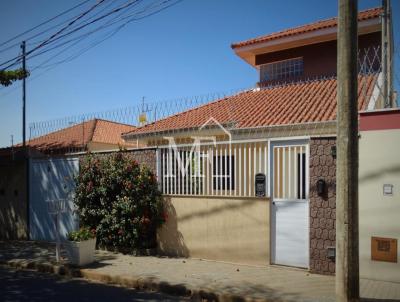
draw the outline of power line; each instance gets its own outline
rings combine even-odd
[[[134,4],[140,0],[129,1],[125,4],[116,8],[105,14],[97,18],[78,27],[71,30],[63,35],[56,37],[57,36],[77,21],[86,15],[95,8],[106,0],[99,0],[99,2],[73,20],[60,30],[58,31],[50,37],[43,41],[37,46],[27,52],[27,57],[33,52],[40,48],[50,44],[57,40],[61,39],[82,29],[92,24],[126,8]],[[17,56],[7,61],[0,64],[1,67],[13,61],[15,61],[2,69],[6,69],[18,64],[21,59],[21,56]]]
[[[86,11],[72,21],[70,22],[64,27],[55,33],[47,39],[40,44],[31,50],[26,54],[28,55],[33,52],[49,43],[50,41],[55,40],[60,38],[55,38],[69,27],[73,25],[76,22],[85,16],[97,7],[102,4],[105,0],[99,0],[98,2]]]
[[[42,31],[24,39],[25,41],[29,41],[46,33],[52,30],[53,30],[59,26],[65,24],[70,21],[77,17],[78,15],[72,17],[62,21],[45,29]],[[91,19],[107,9],[111,6],[112,6],[114,2],[118,2],[120,0],[110,0],[110,4],[105,7],[97,13],[93,15],[93,16],[86,20],[84,20],[87,21]],[[0,50],[0,54],[12,48],[20,45],[20,43],[18,42]],[[27,45],[37,45],[44,41],[45,40],[41,40],[39,41],[38,41],[27,43]],[[81,22],[77,24],[82,24],[84,21]]]
[[[33,71],[39,68],[47,68],[42,72],[32,78],[28,78],[28,81],[32,81],[47,73],[48,71],[53,69],[63,63],[71,61],[75,59],[92,48],[96,46],[106,40],[110,38],[118,32],[125,26],[131,22],[140,20],[151,16],[177,4],[184,0],[178,0],[160,8],[159,7],[174,0],[165,0],[158,3],[154,2],[147,6],[140,11],[130,14],[118,20],[114,21],[117,18],[123,14],[121,14],[99,27],[95,30],[88,33],[91,34],[99,30],[106,28],[122,21],[128,19],[126,22],[120,25],[116,28],[112,30],[105,35],[99,40],[89,45],[85,48],[81,50],[77,53],[71,56],[60,61],[54,63],[50,65],[44,65],[59,55],[80,42],[89,35],[87,33],[78,37],[80,39],[71,45],[68,46],[53,56],[32,69]],[[50,49],[45,50],[42,52],[30,57],[31,58],[49,51],[62,46],[74,40],[74,39],[68,41],[58,45]],[[138,17],[133,17],[143,13],[150,9],[156,9],[156,10],[149,13],[145,15]],[[18,86],[8,91],[2,95],[3,97],[9,94],[19,88]]]
[[[161,6],[173,0],[164,0],[155,5],[158,2],[155,2],[138,12],[132,13],[119,19],[117,18],[123,14],[121,14],[96,28],[79,36],[55,45],[52,47],[44,49],[43,51],[35,54],[28,57],[30,59],[56,49],[65,45],[78,39],[81,40],[86,37],[87,37],[96,32],[125,20],[128,19],[116,32],[117,32],[123,27],[130,22],[140,20],[153,15],[166,9],[182,1],[183,0],[179,0],[160,8],[141,17],[131,18],[147,11],[145,10],[153,9]],[[134,4],[138,4],[139,0],[134,1],[126,4],[96,19],[77,28],[55,39],[46,45],[50,45],[54,41],[79,30],[105,17],[117,12]],[[7,68],[17,64],[20,60],[18,58],[14,63],[10,64]],[[35,49],[28,52],[28,54],[32,53]],[[11,61],[10,60],[0,65],[0,66]]]
[[[57,64],[59,64],[71,61],[104,41],[112,37],[124,27],[131,22],[140,20],[144,18],[149,17],[166,9],[182,1],[183,0],[179,0],[169,5],[143,16],[136,18],[132,18],[116,28],[112,30],[99,40],[90,45],[79,52],[67,58],[60,61],[54,63],[50,65],[44,66],[43,65],[66,50],[82,41],[83,39],[87,37],[87,33],[76,38],[81,38],[77,42],[69,46],[48,60],[37,66],[36,66],[34,70],[38,68],[45,68]],[[96,31],[101,30],[109,26],[122,21],[135,15],[145,12],[145,9],[134,14],[131,14],[121,19],[111,23],[112,24],[107,24],[97,28],[93,31],[88,33],[90,34]],[[157,5],[160,6],[171,1],[172,0],[166,0]],[[64,43],[68,43],[75,39],[72,39]],[[43,51],[46,52],[54,49],[50,49]],[[53,47],[57,48],[62,45]],[[150,6],[146,8],[153,8]],[[38,55],[44,52],[37,54]]]
[[[94,9],[104,2],[106,0],[99,0],[97,3],[84,12],[82,13],[71,21],[65,26],[52,35],[47,39],[31,50],[26,53],[26,56],[49,43],[52,39],[56,39],[55,38],[69,27],[92,11]],[[9,60],[4,63],[0,64],[0,66],[2,66],[14,60],[16,61],[2,69],[7,69],[19,63],[22,57],[23,56],[18,56],[14,58]]]
[[[64,15],[81,6],[85,4],[91,0],[86,0],[78,4],[73,7],[68,9],[53,17],[41,23],[36,26],[25,31],[5,41],[0,44],[0,47],[5,45],[14,40],[44,25]]]
[[[134,0],[130,2],[110,11],[110,12],[95,19],[72,30],[60,36],[56,37],[55,36],[56,34],[54,35],[45,42],[42,43],[37,47],[31,50],[29,53],[31,53],[37,49],[49,43],[52,38],[52,42],[64,38],[64,37],[72,34],[86,27],[115,13],[136,3],[139,0]],[[99,0],[102,1],[98,3],[100,3],[104,1],[105,0]]]

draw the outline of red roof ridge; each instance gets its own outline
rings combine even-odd
[[[293,27],[265,35],[263,35],[250,39],[230,44],[232,49],[233,49],[257,43],[280,38],[294,35],[317,30],[330,27],[336,27],[337,23],[336,21],[338,17],[333,17],[305,24]],[[378,17],[382,11],[382,7],[375,7],[358,12],[358,20],[360,21]],[[328,23],[324,26],[317,26],[326,23]],[[335,23],[329,23],[333,21]]]

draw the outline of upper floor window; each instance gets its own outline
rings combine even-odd
[[[303,74],[303,58],[302,57],[298,58],[295,58],[261,65],[260,70],[260,82],[275,80],[280,80],[300,76]]]

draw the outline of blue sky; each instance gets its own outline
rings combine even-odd
[[[58,118],[87,112],[100,111],[139,104],[144,95],[148,101],[154,101],[254,86],[258,76],[256,70],[234,55],[230,47],[231,43],[337,15],[337,0],[279,0],[231,0],[183,0],[182,2],[158,14],[130,24],[117,34],[73,61],[62,65],[27,83],[27,123]],[[0,14],[1,42],[71,7],[79,2],[75,0],[64,1],[44,0],[1,0],[0,5]],[[21,90],[14,85],[8,88],[0,89],[0,147],[10,145],[10,135],[14,134],[14,141],[21,141]],[[400,12],[400,1],[393,1],[396,39],[397,46]],[[376,0],[359,0],[359,10],[379,6],[382,1]],[[19,46],[0,54],[0,62],[18,54]],[[51,55],[50,53],[37,60],[28,61],[28,67],[33,67]]]

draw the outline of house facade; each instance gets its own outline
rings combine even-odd
[[[137,147],[137,143],[128,143],[120,137],[123,133],[135,130],[135,126],[102,119],[95,118],[75,124],[68,127],[39,136],[31,139],[26,142],[27,146],[37,150],[37,151],[47,155],[64,155],[79,152],[88,152],[110,150],[115,150],[121,148],[130,148]]]
[[[121,137],[122,133],[137,129],[133,126],[100,119],[93,119],[77,124],[31,139],[26,143],[28,148],[23,148],[21,144],[11,147],[0,149],[0,239],[8,239],[54,240],[55,234],[53,220],[49,213],[47,206],[49,201],[67,199],[74,186],[74,176],[79,170],[79,157],[76,152],[98,152],[106,150],[117,150],[121,148],[131,148],[137,146],[125,142]],[[60,231],[63,237],[68,232],[78,227],[77,218],[70,213],[62,214],[60,225]]]
[[[257,87],[169,117],[136,129],[123,135],[124,140],[156,148],[157,172],[168,211],[168,221],[158,233],[160,252],[173,256],[182,256],[256,265],[278,264],[304,268],[316,273],[333,274],[335,270],[334,254],[335,250],[336,170],[336,49],[337,19],[333,18],[234,44],[232,48],[237,55],[259,71],[260,79]],[[373,110],[384,106],[379,90],[382,80],[380,63],[381,23],[381,8],[359,12],[359,49],[358,107],[360,111]]]

